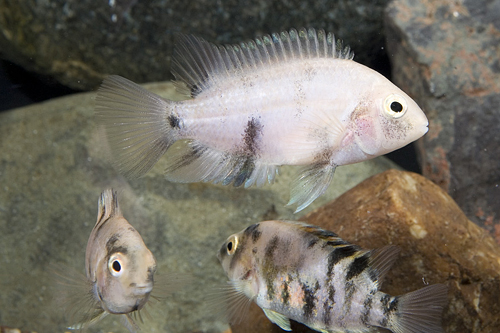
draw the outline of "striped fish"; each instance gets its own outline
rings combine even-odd
[[[240,232],[229,237],[219,250],[218,257],[229,279],[230,287],[225,296],[228,302],[228,313],[230,317],[238,316],[245,312],[245,308],[252,300],[262,309],[268,318],[284,330],[290,331],[290,319],[300,322],[315,330],[323,332],[369,332],[379,327],[388,329],[396,333],[441,333],[441,314],[447,298],[447,285],[435,284],[401,296],[392,296],[379,291],[383,279],[399,253],[397,246],[389,246],[376,250],[368,251],[344,241],[337,234],[309,224],[287,221],[267,221],[252,225]]]
[[[142,176],[166,153],[166,176],[168,180],[178,182],[209,182],[248,187],[274,182],[278,169],[282,165],[300,166],[300,170],[297,178],[292,182],[289,205],[297,205],[297,212],[303,209],[327,190],[337,166],[361,162],[400,148],[418,139],[428,131],[428,121],[422,110],[409,96],[380,74],[352,60],[353,54],[329,33],[312,29],[294,29],[237,45],[219,46],[193,36],[179,35],[172,59],[172,70],[181,92],[193,98],[177,102],[166,100],[119,76],[111,76],[105,79],[96,96],[96,116],[98,123],[104,126],[117,169],[127,176]]]

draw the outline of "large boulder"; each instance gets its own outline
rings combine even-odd
[[[391,3],[386,10],[386,37],[394,69],[392,75],[395,83],[412,96],[426,113],[430,123],[428,133],[419,143],[423,174],[449,193],[471,220],[489,230],[500,244],[500,50],[500,0],[481,0],[449,1],[445,0],[427,1],[398,0]]]
[[[145,177],[129,181],[118,175],[107,162],[107,149],[94,122],[93,93],[85,93],[53,100],[0,114],[0,325],[41,332],[63,332],[64,327],[72,324],[62,318],[63,307],[51,300],[58,289],[54,276],[48,268],[50,263],[58,263],[83,272],[86,243],[97,218],[97,200],[102,190],[110,185],[118,190],[118,197],[126,218],[142,235],[145,242],[157,258],[160,273],[188,273],[194,275],[194,281],[161,303],[151,307],[152,319],[146,319],[144,332],[221,332],[229,326],[213,317],[213,304],[206,303],[206,294],[225,281],[224,274],[216,258],[217,250],[228,235],[229,230],[241,230],[247,225],[260,220],[281,218],[294,219],[293,207],[285,207],[289,197],[289,186],[294,172],[289,168],[282,168],[275,184],[249,189],[226,187],[203,183],[182,184],[165,181],[163,174],[165,163],[162,159]],[[338,168],[331,185],[326,194],[317,199],[306,212],[318,207],[336,197],[369,176],[396,166],[382,157],[367,162]],[[103,330],[125,332],[118,319],[107,317],[90,332]],[[148,85],[149,90],[169,98],[175,98],[173,83]]]
[[[195,34],[217,43],[238,43],[257,36],[304,26],[332,31],[355,50],[357,60],[373,67],[387,67],[383,35],[383,10],[388,0],[377,1],[361,0],[341,0],[334,3],[291,0],[242,2],[235,0],[213,1],[149,1],[126,0],[104,1],[58,0],[46,1],[24,0],[12,1],[0,0],[0,56],[33,71],[51,75],[64,84],[75,89],[89,89],[97,86],[106,74],[120,74],[138,82],[162,81],[170,78],[170,60],[176,32]]]
[[[401,295],[423,287],[429,284],[444,283],[449,287],[448,297],[449,301],[443,313],[443,327],[445,332],[462,333],[495,333],[500,331],[500,247],[488,233],[468,219],[449,195],[432,182],[417,174],[394,170],[389,170],[364,181],[332,202],[301,218],[303,220],[339,234],[343,239],[367,249],[379,248],[389,244],[398,245],[401,249],[400,258],[395,263],[384,280],[382,290],[392,295]],[[258,327],[260,332],[283,332],[280,328],[270,322],[254,304],[250,311],[250,316],[246,320],[232,326],[234,333],[256,332],[253,327]],[[316,332],[294,322],[292,326],[294,332]]]

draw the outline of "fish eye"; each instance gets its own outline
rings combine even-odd
[[[228,240],[226,246],[227,250],[227,254],[230,255],[234,254],[235,250],[236,251],[238,244],[238,238],[235,236],[231,236]]]
[[[384,104],[384,111],[391,117],[396,119],[402,117],[406,112],[408,107],[405,98],[397,94],[391,94],[385,99]]]
[[[116,277],[120,276],[122,274],[123,270],[123,262],[119,255],[115,255],[111,256],[108,262],[108,268],[111,274],[112,275]]]

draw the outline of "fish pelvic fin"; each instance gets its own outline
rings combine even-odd
[[[263,309],[264,312],[267,318],[272,322],[277,325],[283,330],[288,331],[292,331],[289,318],[277,312],[273,311],[269,309]]]
[[[443,332],[441,322],[443,309],[447,301],[447,295],[448,287],[443,284],[435,284],[398,297],[397,299],[398,307],[396,311],[389,317],[388,328],[395,333],[439,333]]]
[[[312,203],[315,199],[322,195],[327,189],[331,182],[336,166],[329,163],[320,163],[310,166],[308,166],[302,169],[299,175],[291,184],[291,197],[287,205],[297,204],[298,206],[294,213],[296,213],[302,210]]]
[[[182,121],[175,113],[172,107],[175,102],[166,100],[134,83],[120,76],[112,75],[105,79],[97,92],[96,101],[96,120],[98,124],[102,125],[111,150],[115,167],[121,173],[128,177],[135,178],[141,176],[151,169],[160,158],[177,139],[177,134],[182,126]]]

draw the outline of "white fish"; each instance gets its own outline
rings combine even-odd
[[[131,332],[138,332],[139,328],[133,316],[138,315],[150,298],[154,283],[154,277],[156,270],[156,261],[152,253],[146,246],[141,236],[137,231],[122,215],[116,194],[110,189],[106,189],[101,195],[98,202],[98,214],[97,221],[90,235],[86,249],[85,268],[86,276],[73,272],[58,273],[59,285],[66,285],[67,293],[64,300],[66,311],[76,323],[69,329],[85,329],[94,324],[107,315],[120,315],[124,325]]]
[[[290,331],[290,319],[300,322],[315,330],[323,332],[371,332],[379,326],[397,333],[434,333],[443,332],[441,325],[441,314],[447,298],[447,285],[435,284],[401,296],[392,296],[380,291],[382,280],[391,267],[399,252],[397,246],[388,246],[378,250],[368,251],[344,241],[334,233],[306,223],[287,221],[266,221],[252,225],[238,233],[231,235],[219,250],[218,257],[231,285],[225,296],[229,304],[227,310],[231,318],[244,315],[247,307],[252,300],[261,308],[269,319],[284,330]]]
[[[296,204],[299,212],[327,190],[337,166],[364,161],[400,148],[419,138],[427,132],[428,121],[421,109],[409,96],[380,74],[352,60],[353,54],[332,36],[319,29],[292,31],[269,35],[239,45],[221,46],[212,44],[193,36],[180,35],[172,59],[172,70],[181,91],[193,99],[177,102],[166,100],[121,77],[111,76],[105,79],[97,94],[96,111],[98,121],[104,124],[117,167],[123,173],[130,176],[139,176],[145,173],[167,152],[167,165],[166,175],[168,180],[179,182],[206,182],[250,186],[273,182],[280,165],[295,165],[303,167],[297,179],[292,183],[290,204]],[[183,142],[178,148],[167,151],[179,139]]]

